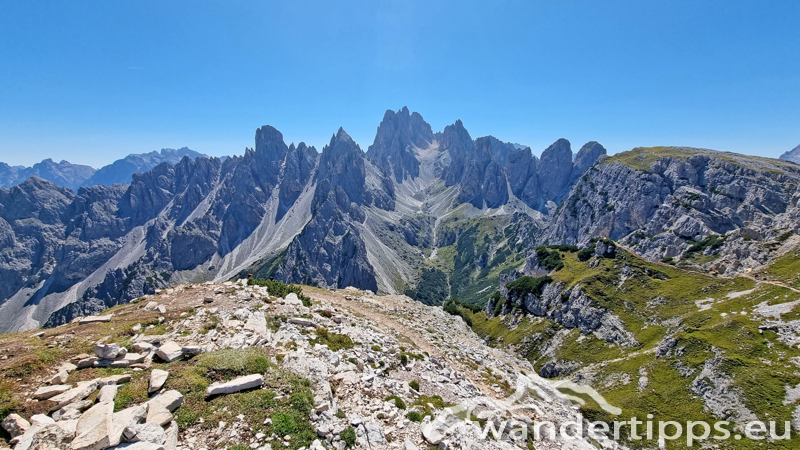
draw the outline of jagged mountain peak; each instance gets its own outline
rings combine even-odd
[[[406,178],[414,178],[418,176],[420,163],[415,154],[414,148],[424,149],[429,147],[435,138],[430,125],[417,112],[409,113],[408,107],[404,107],[397,112],[387,110],[382,121],[378,127],[374,142],[367,150],[367,158],[389,176],[393,176],[399,184]]]
[[[273,153],[276,158],[284,157],[288,149],[284,141],[282,133],[275,128],[269,125],[265,125],[256,130],[255,141],[255,150],[257,154],[262,153]]]
[[[602,156],[607,154],[606,150],[602,145],[595,141],[590,141],[582,146],[576,155],[573,164],[573,169],[571,179],[575,180]]]

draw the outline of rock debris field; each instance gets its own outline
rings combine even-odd
[[[66,325],[37,332],[30,331],[2,336],[0,367],[6,389],[13,390],[12,412],[1,422],[9,445],[18,450],[41,449],[99,450],[113,447],[136,450],[179,449],[303,449],[388,448],[497,449],[526,448],[526,442],[511,432],[512,427],[530,428],[536,422],[551,421],[555,426],[576,420],[577,407],[535,374],[532,365],[501,350],[490,348],[457,317],[402,296],[375,296],[370,291],[304,288],[305,302],[293,292],[277,298],[264,287],[238,282],[180,285],[107,310],[103,315],[79,318]],[[609,440],[555,438],[534,441],[537,449],[621,448]],[[481,433],[487,423],[501,424],[509,423],[503,434],[483,438]],[[40,356],[31,362],[32,352]]]

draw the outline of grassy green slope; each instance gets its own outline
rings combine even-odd
[[[565,267],[551,275],[555,281],[564,283],[569,287],[579,283],[593,301],[618,315],[640,343],[641,347],[625,348],[605,342],[592,335],[583,336],[577,329],[568,330],[547,319],[530,315],[489,318],[482,312],[473,315],[474,329],[493,345],[509,346],[533,362],[538,370],[552,359],[576,363],[581,366],[571,377],[600,391],[610,403],[622,408],[624,418],[654,416],[656,420],[722,420],[728,417],[714,417],[703,400],[692,389],[692,385],[708,361],[718,355],[721,359],[716,370],[729,379],[728,391],[739,395],[741,402],[761,420],[779,420],[778,432],[784,431],[783,422],[792,420],[792,412],[798,405],[797,400],[785,404],[787,387],[800,385],[800,367],[791,359],[800,357],[800,350],[781,341],[775,332],[758,329],[765,319],[754,313],[756,306],[765,302],[771,305],[800,300],[800,293],[785,287],[757,282],[748,278],[722,279],[649,262],[623,251],[613,259],[599,259],[597,267],[591,267],[592,260],[581,263],[575,253],[562,253]],[[764,446],[755,441],[720,441],[720,448],[800,448],[800,440],[796,437],[789,441],[776,441]],[[800,265],[795,265],[793,274],[788,259],[778,262],[773,273],[780,273],[789,280],[796,280]],[[656,348],[667,336],[676,340],[673,350],[665,356],[656,357]],[[608,418],[596,408],[589,406],[583,408],[589,417]],[[795,318],[800,312],[800,306],[796,306],[783,315],[784,322]],[[674,442],[670,448],[682,448]]]
[[[525,263],[524,256],[527,243],[515,241],[521,222],[510,215],[473,218],[453,218],[441,225],[440,233],[458,235],[454,243],[438,249],[435,258],[426,260],[420,274],[421,283],[406,292],[410,297],[423,301],[428,304],[438,304],[443,302],[445,297],[458,297],[464,304],[475,305],[485,304],[491,294],[499,288],[501,274],[520,268]],[[428,301],[433,297],[442,300],[437,302]]]

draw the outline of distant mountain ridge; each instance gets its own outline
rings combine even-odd
[[[13,166],[0,162],[0,187],[7,188],[20,184],[31,176],[36,176],[54,182],[60,186],[69,188],[75,190],[79,187],[95,173],[95,169],[89,166],[73,164],[65,160],[58,163],[49,158],[30,167],[18,166]]]
[[[340,128],[321,152],[302,143],[287,145],[279,131],[267,124],[255,132],[255,147],[228,159],[184,156],[178,163],[163,162],[148,171],[135,173],[129,185],[95,185],[75,192],[34,176],[12,189],[0,189],[0,295],[0,331],[59,324],[177,283],[226,280],[249,273],[296,283],[342,288],[350,286],[388,293],[408,293],[423,302],[438,303],[454,296],[468,303],[482,303],[499,287],[500,275],[524,267],[538,244],[585,243],[595,236],[613,237],[649,259],[667,259],[729,275],[765,264],[795,239],[800,224],[797,200],[800,166],[782,161],[698,149],[644,148],[608,157],[602,145],[592,140],[574,155],[569,141],[559,138],[537,158],[531,151],[489,136],[473,139],[460,120],[435,133],[419,114],[404,108],[386,112],[366,153]]]
[[[168,162],[174,165],[178,163],[184,156],[188,156],[193,159],[207,155],[205,155],[185,147],[176,150],[168,148],[163,149],[159,152],[153,151],[149,153],[137,154],[131,154],[125,157],[99,169],[81,185],[84,186],[90,186],[99,185],[110,186],[117,183],[128,184],[134,173],[147,171],[164,162]]]
[[[791,161],[800,164],[800,145],[798,145],[798,146],[791,150],[786,152],[780,156],[780,159]]]
[[[121,184],[129,184],[134,173],[147,171],[164,162],[177,164],[184,155],[194,159],[205,155],[184,147],[178,150],[169,148],[142,154],[131,154],[106,166],[96,170],[90,166],[74,164],[64,160],[58,163],[49,158],[30,167],[18,166],[13,166],[0,162],[0,188],[9,188],[20,184],[32,176],[36,176],[75,191],[80,187],[87,186]]]

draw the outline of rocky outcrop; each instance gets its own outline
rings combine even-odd
[[[600,306],[589,297],[578,284],[566,290],[563,284],[550,282],[546,284],[540,295],[533,293],[527,293],[524,297],[520,297],[506,287],[507,283],[517,278],[519,274],[515,273],[501,278],[500,296],[505,300],[504,313],[511,312],[515,307],[535,316],[546,317],[568,329],[577,328],[584,335],[592,333],[600,339],[627,347],[634,347],[639,345],[632,333],[626,329],[621,319],[610,311]],[[495,299],[487,303],[486,311],[491,314],[495,307]]]
[[[558,140],[542,152],[539,164],[539,188],[544,200],[558,202],[565,194],[566,188],[568,187],[572,171],[572,154],[570,142],[563,138]]]
[[[652,260],[671,258],[689,258],[694,254],[719,255],[704,269],[731,274],[758,267],[770,261],[774,254],[765,241],[781,241],[798,232],[800,167],[785,162],[696,149],[671,149],[670,153],[663,150],[637,149],[607,159],[591,167],[572,189],[562,204],[548,229],[543,231],[541,239],[572,244],[583,244],[593,237],[604,236],[620,241],[641,255]],[[772,245],[773,251],[781,245]]]

